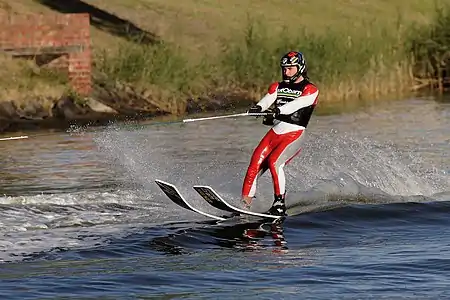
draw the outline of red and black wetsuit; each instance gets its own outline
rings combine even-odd
[[[306,79],[304,79],[298,83],[275,82],[270,86],[268,92],[257,104],[262,107],[262,111],[267,110],[271,105],[275,103],[275,107],[279,109],[279,114],[274,121],[274,125],[264,137],[254,151],[243,183],[242,192],[242,197],[251,197],[255,196],[257,179],[261,175],[269,168],[272,176],[275,195],[285,195],[285,177],[283,168],[290,160],[300,152],[301,148],[301,138],[307,126],[313,111],[317,103],[319,91],[317,87]]]

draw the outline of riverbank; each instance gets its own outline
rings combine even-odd
[[[67,80],[64,75],[35,65],[30,61],[13,60],[3,56],[1,75],[0,130],[9,131],[26,126],[50,126],[54,124],[89,123],[94,124],[113,119],[148,118],[166,114],[178,116],[201,111],[223,110],[248,106],[262,96],[270,82],[279,79],[278,59],[287,50],[300,48],[308,60],[310,77],[321,89],[321,100],[317,113],[333,113],[370,104],[374,101],[406,98],[419,89],[444,90],[449,67],[447,55],[450,43],[445,34],[450,22],[448,6],[416,0],[406,1],[396,0],[382,6],[344,1],[336,1],[339,11],[319,1],[312,5],[297,3],[285,7],[272,0],[256,5],[251,1],[241,1],[244,9],[237,11],[233,9],[234,1],[219,4],[209,1],[200,4],[192,0],[175,5],[175,1],[146,1],[134,0],[130,3],[118,0],[105,2],[77,1],[57,2],[20,0],[14,4],[6,3],[7,9],[13,13],[30,12],[89,12],[92,17],[92,38],[94,61],[94,91],[88,99],[81,98],[67,90]],[[288,28],[293,21],[299,26],[295,33]],[[168,23],[168,19],[176,17],[177,23]],[[300,17],[295,11],[303,11]],[[151,17],[153,22],[145,22]]]
[[[254,101],[245,98],[244,92],[231,95],[212,94],[198,99],[186,99],[186,101],[178,101],[174,99],[161,102],[163,95],[158,94],[158,90],[138,89],[131,85],[118,83],[107,85],[99,83],[95,85],[91,97],[81,97],[73,93],[65,94],[58,98],[37,98],[32,101],[17,102],[13,101],[0,101],[0,133],[43,128],[54,128],[63,129],[75,125],[88,125],[92,126],[106,124],[112,121],[146,120],[162,116],[179,116],[212,111],[222,111],[239,109],[243,110],[251,105]]]

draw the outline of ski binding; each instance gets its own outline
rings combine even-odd
[[[277,216],[268,214],[253,212],[241,209],[233,206],[224,200],[218,193],[213,190],[210,186],[197,185],[193,187],[209,204],[218,209],[234,213],[248,215],[258,217],[271,219],[276,220],[284,218],[283,216]]]

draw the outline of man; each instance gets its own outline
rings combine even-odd
[[[248,209],[256,192],[256,185],[259,176],[269,169],[273,180],[274,196],[274,201],[268,213],[276,215],[286,215],[285,196],[285,181],[284,166],[301,151],[300,142],[317,102],[319,91],[317,87],[308,80],[306,62],[302,53],[292,51],[281,57],[280,66],[282,70],[282,81],[271,84],[266,95],[255,105],[248,110],[249,113],[270,112],[271,114],[263,119],[263,124],[272,126],[255,149],[251,158],[242,187],[242,199]],[[274,109],[268,109],[274,104]]]

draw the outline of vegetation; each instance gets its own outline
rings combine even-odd
[[[0,70],[0,99],[4,101],[13,101],[19,106],[23,106],[30,98],[34,101],[40,101],[46,106],[50,106],[53,99],[58,97],[64,93],[68,88],[68,79],[64,74],[50,69],[39,68],[29,61],[14,59],[9,56],[4,54],[0,54],[0,64],[2,67]]]
[[[438,88],[442,93],[445,84],[450,85],[450,5],[445,6],[438,6],[431,25],[414,28],[409,38],[408,49],[412,56],[412,66],[414,74],[418,83],[418,87],[428,86],[432,88]]]
[[[159,38],[153,43],[143,43],[139,36],[135,39],[126,39],[106,32],[100,28],[93,28],[92,33],[95,58],[95,72],[101,80],[120,81],[144,88],[159,89],[169,98],[183,103],[188,99],[232,91],[239,91],[244,99],[258,100],[271,82],[280,79],[279,57],[292,49],[302,51],[305,55],[310,69],[309,76],[321,89],[321,110],[332,111],[350,106],[358,106],[376,99],[399,99],[409,94],[417,85],[424,86],[441,86],[448,74],[450,38],[450,6],[443,1],[437,2],[418,0],[367,1],[335,0],[331,6],[329,0],[319,0],[309,3],[302,2],[238,0],[221,1],[205,0],[201,2],[193,0],[178,1],[164,0],[110,0],[106,1],[85,1],[96,5],[99,10],[110,12],[133,22],[146,32],[153,32]],[[33,7],[32,10],[46,10],[45,6],[33,4],[31,0],[19,0],[23,7]],[[17,86],[24,86],[23,82],[29,82],[29,72],[23,71],[15,80]],[[43,93],[58,93],[61,85],[55,85],[43,80],[49,87]],[[0,82],[0,84],[21,93],[25,92],[12,84]]]

